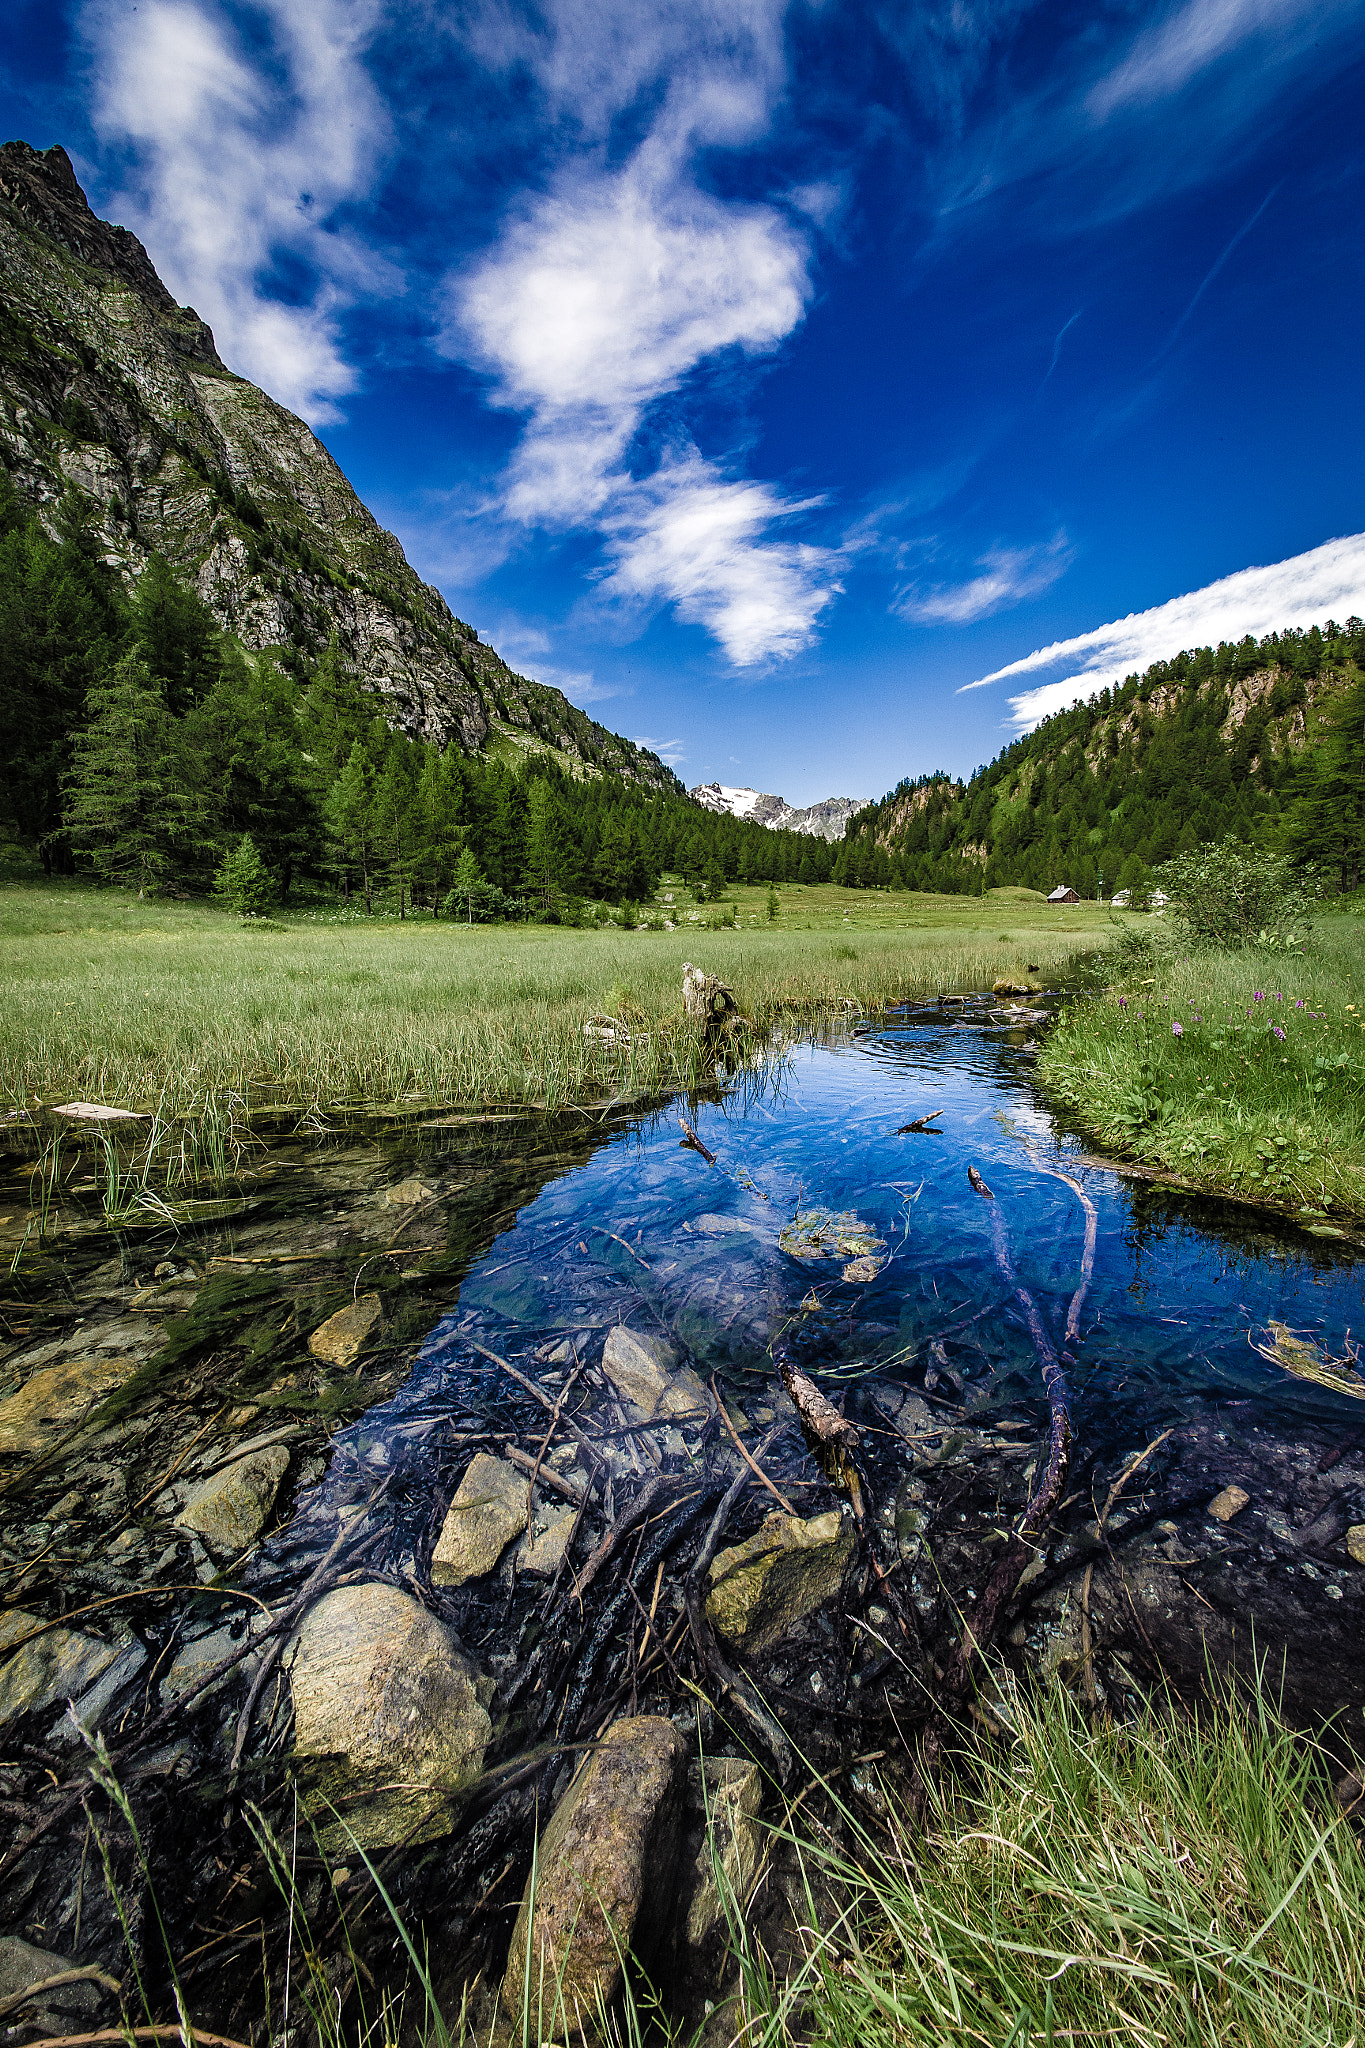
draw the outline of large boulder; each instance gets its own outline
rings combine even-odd
[[[706,1387],[694,1371],[680,1365],[676,1351],[662,1339],[617,1326],[608,1331],[601,1362],[602,1371],[637,1420],[693,1415],[699,1418],[709,1412],[710,1400]]]
[[[747,1656],[759,1655],[839,1591],[856,1543],[852,1522],[836,1508],[806,1521],[778,1510],[768,1516],[761,1528],[744,1543],[719,1553],[711,1566],[706,1613],[717,1633]]]
[[[658,1716],[619,1720],[604,1737],[556,1809],[538,1847],[536,1864],[514,1931],[501,1993],[504,2009],[516,2019],[529,1998],[530,2039],[541,2041],[591,2034],[620,1990],[626,1954],[647,1966],[669,1918],[673,1897],[686,1783],[686,1747],[674,1724]]]
[[[289,1463],[289,1450],[282,1444],[275,1444],[238,1458],[189,1488],[185,1502],[174,1523],[200,1536],[210,1552],[221,1561],[237,1557],[253,1543],[264,1526]]]
[[[295,1639],[291,1677],[298,1757],[317,1760],[308,1774],[305,1802],[319,1821],[323,1853],[346,1852],[353,1837],[366,1849],[404,1840],[420,1844],[450,1830],[463,1790],[479,1775],[492,1728],[485,1705],[493,1689],[466,1660],[454,1632],[411,1596],[393,1587],[371,1583],[335,1589],[310,1609]]]
[[[528,1481],[508,1461],[479,1451],[470,1462],[444,1520],[432,1562],[431,1576],[434,1584],[458,1586],[494,1571],[507,1545],[526,1528],[528,1520]]]

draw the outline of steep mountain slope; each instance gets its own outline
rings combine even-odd
[[[745,787],[736,788],[713,783],[694,786],[688,793],[693,800],[711,811],[762,824],[772,829],[781,829],[816,836],[833,841],[843,837],[849,820],[866,805],[869,799],[838,797],[827,799],[806,808],[793,808],[782,798]]]
[[[513,673],[411,568],[396,537],[380,527],[307,424],[223,366],[206,323],[174,302],[135,235],[96,219],[60,146],[41,152],[15,141],[0,147],[0,454],[22,498],[49,514],[69,483],[90,497],[105,556],[131,579],[155,550],[193,583],[219,623],[251,650],[277,646],[315,655],[334,634],[363,679],[388,701],[392,722],[410,734],[475,750],[550,746],[570,764],[611,771],[647,788],[681,793],[681,783],[656,757],[601,728],[554,690]]]
[[[1315,745],[1365,663],[1365,625],[1355,620],[1186,652],[1047,720],[963,784],[941,774],[907,781],[850,823],[839,879],[903,880],[912,887],[975,891],[987,885],[1021,884],[1045,890],[1066,882],[1093,898],[1103,874],[1105,894],[1143,878],[1145,870],[1178,852],[1227,834],[1273,836],[1309,769]],[[1318,858],[1334,858],[1325,843]]]

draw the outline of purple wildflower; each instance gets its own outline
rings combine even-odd
[[[1255,991],[1252,998],[1253,1002],[1262,1002],[1266,1000],[1265,992],[1259,991]]]
[[[1127,1007],[1129,999],[1124,995],[1119,995],[1117,1000],[1120,1007]]]
[[[1172,1035],[1177,1038],[1183,1037],[1183,1026],[1178,1020],[1172,1022]]]
[[[1273,1033],[1280,1041],[1284,1041],[1287,1035],[1285,1030],[1278,1024],[1273,1027]]]
[[[1297,999],[1295,1004],[1295,1008],[1302,1009],[1306,1007],[1305,999]]]

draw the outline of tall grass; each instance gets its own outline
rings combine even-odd
[[[808,1885],[806,1968],[783,1986],[747,1959],[745,1994],[748,2048],[799,2039],[822,2048],[1027,2048],[1028,2043],[1131,2044],[1131,2048],[1341,2048],[1360,2039],[1365,2002],[1365,1866],[1350,1823],[1336,1807],[1323,1755],[1285,1727],[1264,1695],[1240,1705],[1223,1693],[1191,1720],[1148,1717],[1139,1728],[1091,1727],[1061,1688],[1012,1704],[1011,1741],[974,1748],[958,1782],[934,1796],[924,1833],[902,1816],[880,1844],[856,1830],[854,1849],[796,1834]]]
[[[1103,996],[1075,1002],[1044,1046],[1039,1068],[1045,1081],[1100,1140],[1202,1185],[1265,1200],[1292,1211],[1365,1215],[1365,951],[1357,917],[1323,916],[1308,953],[1182,951],[1161,925],[1153,925],[1149,944],[1117,956],[1123,971]]]
[[[715,1064],[681,1014],[681,964],[693,958],[731,983],[757,1034],[831,1010],[984,985],[1035,963],[1047,977],[1108,934],[1095,915],[1058,920],[1035,905],[877,896],[878,928],[791,929],[791,921],[726,930],[639,931],[467,926],[436,920],[336,922],[305,918],[253,928],[208,908],[140,903],[120,892],[66,888],[0,890],[0,1098],[17,1107],[87,1099],[199,1121],[216,1109],[282,1102],[305,1111],[400,1103],[563,1105],[610,1095],[650,1093],[711,1075]],[[628,1023],[610,1042],[585,1035],[585,1023],[604,1012]],[[818,912],[824,891],[793,892]],[[904,921],[886,923],[899,902]]]

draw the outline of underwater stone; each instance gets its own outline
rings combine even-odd
[[[1347,1529],[1345,1538],[1348,1552],[1354,1563],[1365,1565],[1365,1524],[1357,1524]]]
[[[706,1388],[695,1372],[679,1365],[676,1351],[660,1339],[618,1325],[608,1332],[602,1356],[602,1371],[622,1398],[644,1418],[706,1412],[711,1404]]]
[[[466,1659],[452,1630],[399,1589],[371,1583],[333,1590],[311,1609],[297,1633],[291,1677],[298,1757],[322,1760],[311,1774],[304,1801],[322,1824],[319,1839],[325,1855],[354,1847],[345,1829],[329,1822],[328,1801],[339,1808],[363,1848],[431,1840],[450,1830],[459,1794],[479,1774],[492,1730],[482,1695],[492,1692]]]
[[[385,1205],[402,1208],[410,1207],[435,1198],[436,1191],[418,1179],[408,1178],[384,1190],[381,1200]]]
[[[324,1321],[308,1338],[308,1349],[316,1358],[340,1368],[351,1366],[382,1319],[382,1303],[378,1293],[369,1293]]]
[[[22,1644],[0,1664],[0,1727],[23,1714],[69,1698],[80,1698],[119,1657],[119,1648],[96,1637],[59,1626]],[[0,1616],[0,1656],[32,1630],[42,1628],[44,1617],[19,1609],[10,1609]]]
[[[87,1355],[35,1370],[22,1388],[0,1404],[0,1454],[33,1454],[44,1449],[43,1432],[77,1426],[94,1406],[124,1382],[136,1370],[140,1360],[132,1356]]]
[[[175,1519],[175,1526],[197,1533],[212,1553],[224,1558],[237,1556],[255,1540],[264,1525],[289,1462],[289,1452],[283,1444],[278,1444],[245,1455],[191,1487],[185,1504]]]
[[[757,1532],[744,1543],[718,1554],[711,1568],[706,1613],[716,1631],[750,1657],[770,1646],[838,1592],[856,1544],[852,1524],[836,1508],[807,1521],[776,1510]]]
[[[521,1571],[532,1576],[552,1578],[562,1562],[578,1510],[567,1506],[542,1508],[528,1526],[525,1541],[517,1560]]]
[[[479,1451],[472,1460],[448,1509],[432,1561],[433,1584],[458,1586],[493,1571],[507,1545],[526,1527],[528,1518],[527,1480],[507,1461]]]
[[[100,2001],[100,1989],[89,1978],[57,1987],[22,2006],[22,2017],[16,2013],[12,2031],[35,2026],[45,2035],[78,2033],[94,2014]],[[0,1936],[0,2000],[10,2000],[38,1985],[81,1967],[80,1961],[36,1946],[15,1935]]]
[[[645,1964],[666,1923],[673,1898],[686,1774],[686,1747],[677,1729],[663,1717],[643,1716],[619,1720],[609,1730],[556,1809],[539,1844],[536,1863],[533,1930],[529,1884],[514,1931],[501,1994],[505,2012],[521,2015],[529,1945],[532,1999],[542,1984],[548,2008],[532,2016],[535,2040],[559,2039],[566,2032],[586,2037],[596,2034],[600,2007],[609,2006],[622,1985],[622,1957],[629,1952]]]
[[[1230,1485],[1219,1492],[1208,1504],[1207,1513],[1221,1523],[1227,1524],[1249,1504],[1250,1495],[1238,1485]]]

